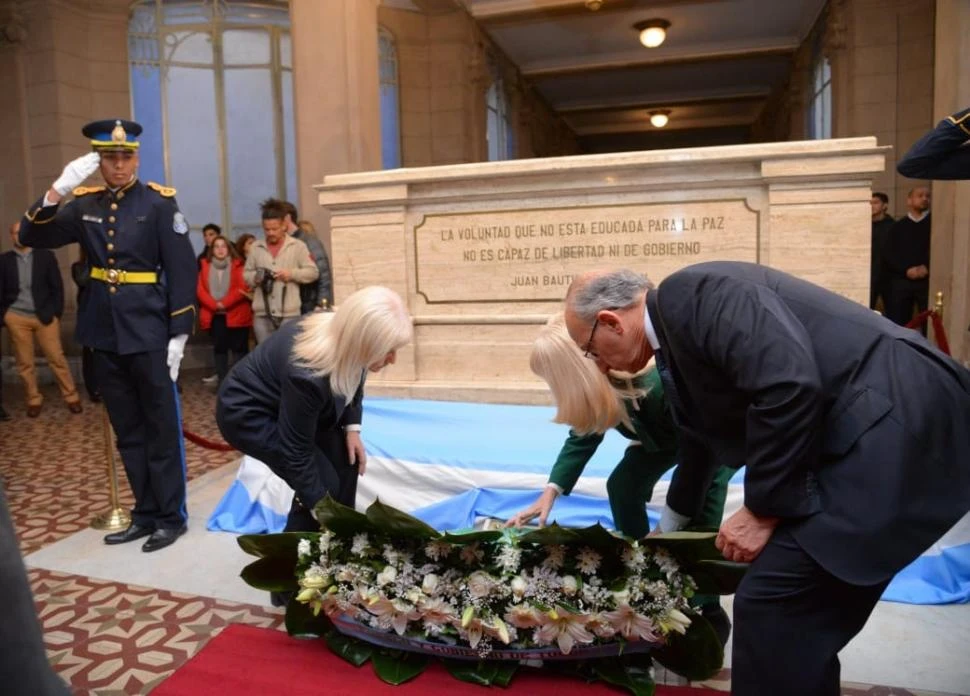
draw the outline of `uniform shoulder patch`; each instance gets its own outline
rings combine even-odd
[[[167,198],[171,198],[175,196],[177,191],[174,187],[163,186],[155,182],[147,182],[147,187],[157,192],[162,196]]]
[[[173,229],[177,234],[184,235],[189,231],[189,226],[185,217],[179,210],[174,214],[173,223]]]
[[[80,186],[72,190],[72,196],[78,197],[90,194],[97,193],[104,191],[106,187],[104,186],[98,186],[88,187]]]

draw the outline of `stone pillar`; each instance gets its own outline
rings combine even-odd
[[[966,205],[970,197],[970,181],[949,182],[937,181],[932,184],[932,206],[933,224],[931,250],[930,305],[937,291],[943,290],[945,304],[944,323],[953,356],[964,363],[970,360],[970,336],[967,331],[970,320],[970,284],[967,279],[970,266],[970,208]],[[956,111],[970,106],[970,64],[966,58],[970,53],[970,4],[964,0],[937,0],[936,9],[934,78],[934,116],[937,121]]]
[[[329,216],[318,204],[314,187],[329,174],[376,170],[381,169],[381,150],[377,0],[290,0],[294,72],[295,119],[299,192],[299,208],[302,216],[311,219],[324,242],[329,242]]]

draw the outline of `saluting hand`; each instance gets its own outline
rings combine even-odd
[[[715,542],[716,547],[728,561],[751,563],[761,553],[779,522],[779,518],[771,517],[758,517],[745,507],[741,507],[737,512],[726,520],[721,526]]]
[[[97,152],[91,152],[72,161],[66,165],[60,176],[52,185],[52,189],[61,196],[65,196],[99,169],[101,155]]]

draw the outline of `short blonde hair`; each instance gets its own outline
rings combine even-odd
[[[293,354],[295,362],[318,376],[328,375],[332,391],[350,400],[359,387],[363,373],[370,365],[381,360],[389,353],[402,347],[411,341],[413,333],[412,320],[398,294],[387,288],[379,286],[368,286],[349,295],[332,314],[323,312],[312,314],[303,319],[294,343]]]
[[[552,316],[534,342],[530,358],[530,366],[533,372],[548,383],[558,410],[552,422],[568,424],[577,434],[604,433],[622,422],[630,426],[623,395],[613,388],[609,378],[598,369],[593,361],[586,358],[568,335],[562,313]]]

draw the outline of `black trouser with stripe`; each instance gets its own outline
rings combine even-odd
[[[129,483],[135,497],[132,523],[151,528],[179,528],[187,522],[186,497],[186,482],[180,410],[175,386],[170,377],[164,350],[123,355],[100,350],[95,352],[94,364],[97,382],[112,424]]]

